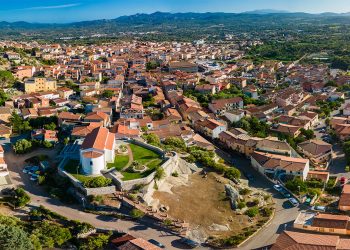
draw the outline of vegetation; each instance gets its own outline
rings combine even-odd
[[[145,215],[142,211],[135,208],[130,211],[130,216],[135,219],[137,219],[141,218]]]
[[[249,208],[246,212],[245,214],[250,217],[254,217],[257,216],[259,212],[259,208],[257,207],[251,207],[253,208]]]
[[[110,170],[110,168],[114,168],[119,171],[126,167],[129,161],[129,155],[116,155],[115,159],[113,163],[108,163],[107,166]]]
[[[247,131],[251,136],[254,136],[264,138],[268,136],[269,135],[270,127],[266,122],[260,121],[255,117],[243,117],[240,121],[234,124],[234,127],[238,127],[243,129]]]
[[[13,75],[10,71],[2,70],[0,70],[0,85],[2,89],[8,87],[13,87],[11,86],[15,83],[15,79]]]
[[[111,185],[112,181],[111,179],[103,177],[104,176],[98,176],[100,177],[96,177],[90,178],[88,179],[83,182],[84,187],[91,188],[93,188],[106,187]]]
[[[20,154],[24,154],[28,152],[32,149],[32,142],[25,139],[24,139],[17,141],[13,146],[13,151],[14,149],[15,153]]]

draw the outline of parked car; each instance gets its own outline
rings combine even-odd
[[[31,171],[32,167],[33,166],[25,166],[22,171],[22,172],[27,174],[28,173]]]
[[[165,246],[161,243],[153,239],[151,239],[147,241],[151,243],[154,245],[158,246],[160,248],[165,248]]]
[[[310,209],[313,211],[326,212],[326,207],[322,206],[314,206]]]
[[[296,199],[291,197],[291,198],[288,199],[289,202],[295,207],[296,207],[300,204],[299,203]]]
[[[188,247],[195,248],[199,246],[200,244],[197,242],[187,238],[181,238],[180,241],[182,243],[188,246]]]
[[[30,178],[31,181],[38,181],[38,179],[39,175],[35,174],[33,174]]]
[[[273,187],[276,191],[281,192],[283,191],[283,189],[281,185],[274,185]]]
[[[291,195],[288,191],[284,190],[283,189],[282,194],[285,198],[290,198],[291,196]]]

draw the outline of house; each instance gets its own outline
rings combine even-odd
[[[293,152],[293,150],[287,142],[278,140],[278,138],[271,137],[260,140],[256,143],[255,149],[256,151],[274,154],[292,157],[293,156],[295,156]]]
[[[307,178],[307,180],[311,180],[315,179],[320,181],[324,183],[327,183],[329,179],[330,174],[328,173],[330,172],[322,171],[309,171]]]
[[[92,112],[88,113],[84,119],[84,122],[97,122],[101,123],[104,127],[109,127],[111,124],[111,117],[105,113],[103,112],[98,111],[96,112]]]
[[[0,123],[4,123],[7,124],[9,123],[9,119],[12,115],[12,109],[8,107],[0,107]]]
[[[350,103],[349,103],[347,104],[346,104],[343,110],[343,115],[346,116],[350,116]]]
[[[243,107],[243,99],[240,97],[232,97],[234,98],[223,99],[213,100],[208,106],[211,111],[215,114],[221,116],[222,114],[223,116],[226,111],[230,111],[236,109],[242,109]]]
[[[324,235],[307,233],[301,232],[287,231],[283,231],[277,238],[275,243],[271,246],[270,250],[303,250],[301,249],[310,250],[350,250],[350,240],[341,238],[336,235]]]
[[[162,250],[159,247],[141,238],[135,238],[137,239],[132,239],[128,241],[122,245],[117,248],[119,250]]]
[[[214,145],[198,134],[196,134],[190,138],[186,141],[185,141],[187,146],[195,146],[206,149],[207,150],[213,150],[215,149]]]
[[[216,89],[215,85],[211,84],[198,84],[197,86],[196,84],[195,91],[196,91],[202,94],[214,94],[216,93]]]
[[[285,124],[279,123],[281,124],[273,124],[271,130],[272,131],[277,132],[282,134],[286,134],[293,137],[297,137],[301,132],[300,129],[302,129],[298,126],[291,125]]]
[[[5,124],[0,124],[0,137],[6,138],[10,138],[10,137],[12,133],[12,128],[4,125]]]
[[[310,161],[311,165],[315,166],[315,167],[319,166],[327,168],[329,163],[332,158],[332,145],[321,140],[308,140],[297,145],[298,150],[307,157]]]
[[[266,153],[255,151],[251,155],[251,163],[253,167],[263,174],[269,174],[274,176],[280,174],[284,174],[288,175],[297,176],[301,178],[302,180],[306,180],[309,169],[309,160],[307,159],[297,158]]]
[[[295,220],[293,224],[293,228],[316,232],[333,234],[344,235],[350,235],[350,217],[346,215],[342,215],[330,214],[310,212],[302,211]]]
[[[169,72],[181,71],[191,73],[197,73],[198,71],[198,66],[195,64],[189,62],[183,61],[174,61],[169,63]]]
[[[195,125],[195,129],[207,136],[213,139],[218,138],[220,133],[227,130],[227,125],[223,123],[213,119],[205,119],[207,120],[197,121],[197,123]]]
[[[141,133],[139,129],[135,129],[131,128],[127,125],[121,124],[116,124],[111,130],[112,133],[115,133],[117,139],[130,138],[136,138],[140,136],[141,134]]]
[[[350,184],[345,184],[343,187],[342,191],[338,204],[338,209],[342,211],[350,211]]]
[[[80,149],[80,163],[82,167],[84,174],[89,175],[100,175],[102,170],[106,169],[106,165],[110,162],[114,162],[115,156],[115,145],[116,147],[115,138],[115,134],[108,131],[108,129],[104,127],[98,127],[93,129],[91,133],[86,136],[82,145]]]
[[[25,90],[26,93],[30,93],[46,91],[52,91],[56,90],[57,86],[57,81],[54,79],[47,78],[41,77],[33,77],[35,78],[30,78],[25,80],[24,84]]]
[[[232,123],[235,123],[239,121],[245,116],[245,112],[242,110],[240,110],[236,109],[238,110],[234,110],[226,111],[224,114],[224,115],[227,119],[228,120]]]
[[[72,123],[75,124],[81,121],[82,115],[80,114],[76,114],[69,112],[64,111],[60,113],[59,112],[58,119],[58,125],[61,126],[66,123],[68,124]]]
[[[22,80],[26,78],[30,78],[33,77],[34,73],[36,69],[34,66],[17,66],[19,67],[15,67],[15,70],[14,68],[13,73],[14,77],[20,79],[18,80]]]
[[[75,126],[72,130],[71,135],[72,139],[84,138],[89,134],[96,128],[101,126],[101,124],[99,123],[89,123],[89,125],[85,126]]]
[[[35,129],[37,130],[32,130],[31,134],[31,138],[34,140],[46,141],[50,142],[54,142],[54,143],[58,142],[58,133],[57,131],[42,129]]]
[[[57,90],[59,94],[60,98],[61,98],[68,100],[73,94],[74,96],[74,91],[72,89],[65,87],[60,87],[62,88],[58,88]]]

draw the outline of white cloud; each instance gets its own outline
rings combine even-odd
[[[53,9],[57,9],[68,8],[78,6],[81,4],[79,3],[73,3],[71,4],[58,5],[46,6],[40,6],[32,7],[21,9],[18,10],[38,10]]]

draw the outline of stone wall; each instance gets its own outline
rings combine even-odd
[[[100,195],[111,194],[116,192],[116,187],[114,186],[103,187],[97,188],[88,188],[84,187],[80,181],[75,178],[70,174],[64,170],[64,167],[67,162],[70,159],[68,158],[64,158],[61,162],[58,167],[58,173],[62,176],[68,178],[75,188],[79,190],[79,192],[86,196],[93,195]]]

